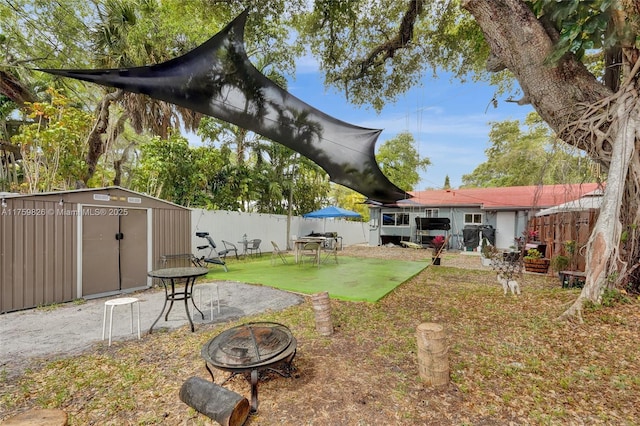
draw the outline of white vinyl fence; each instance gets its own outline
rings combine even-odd
[[[245,233],[247,239],[262,239],[260,247],[263,252],[272,252],[272,240],[282,249],[286,248],[288,240],[292,240],[299,236],[304,236],[312,233],[335,232],[342,238],[343,246],[358,244],[367,244],[369,236],[369,224],[365,222],[348,221],[341,218],[315,219],[309,219],[297,216],[291,217],[288,234],[287,229],[288,217],[284,215],[249,213],[215,210],[192,209],[192,230],[191,237],[193,254],[198,254],[197,246],[206,245],[207,241],[194,235],[200,231],[208,232],[218,247],[223,249],[222,240],[228,241],[236,245],[241,252],[241,242]]]

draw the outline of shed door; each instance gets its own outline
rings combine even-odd
[[[147,278],[147,211],[140,209],[126,209],[127,215],[120,215],[120,231],[122,235],[120,242],[120,288],[123,290],[146,286]]]
[[[120,286],[119,279],[119,244],[116,238],[119,228],[119,220],[118,216],[82,215],[82,296],[118,291]]]
[[[116,293],[120,291],[146,286],[147,260],[147,211],[143,209],[87,208],[86,212],[111,212],[115,214],[83,215],[82,278],[82,296],[88,296],[109,293]]]

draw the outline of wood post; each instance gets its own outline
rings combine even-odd
[[[331,317],[331,306],[328,292],[323,292],[312,295],[312,304],[314,309],[316,330],[318,333],[324,336],[330,336],[333,332],[333,327]]]
[[[417,328],[418,368],[420,377],[425,381],[427,385],[438,386],[443,386],[449,384],[449,373],[448,350],[444,328],[442,325],[435,323],[422,323]]]
[[[190,377],[182,386],[180,390],[179,396],[181,400],[199,412],[214,420],[224,426],[240,426],[244,424],[249,414],[250,408],[249,402],[245,397],[223,387],[198,377]]]

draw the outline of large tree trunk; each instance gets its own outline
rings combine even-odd
[[[640,158],[635,147],[638,143],[638,106],[637,67],[627,67],[627,83],[615,94],[591,74],[580,61],[568,54],[557,64],[551,66],[545,62],[558,35],[552,27],[539,21],[526,4],[519,0],[463,0],[462,5],[472,14],[482,30],[491,50],[491,71],[507,69],[514,74],[524,93],[523,99],[529,102],[562,140],[583,150],[608,170],[609,177],[600,215],[587,247],[587,281],[579,298],[560,318],[578,317],[581,321],[580,311],[584,300],[600,302],[604,289],[609,285],[627,285],[636,270],[640,254],[636,243],[628,238],[621,242],[622,233],[635,231],[640,223],[638,199],[640,192]],[[637,60],[636,53],[624,57]]]
[[[630,212],[632,205],[628,204],[623,208],[622,200],[628,185],[633,185],[635,195],[640,190],[630,177],[630,162],[636,157],[636,167],[640,164],[637,160],[637,151],[635,145],[640,128],[640,110],[637,97],[632,90],[627,90],[624,96],[617,103],[614,122],[617,128],[615,132],[617,136],[613,145],[611,155],[620,161],[612,161],[609,170],[606,189],[600,209],[600,214],[590,237],[588,244],[586,269],[587,273],[585,285],[579,297],[568,310],[563,313],[560,318],[565,319],[576,317],[582,322],[581,311],[583,302],[587,300],[599,303],[604,289],[609,285],[618,284],[618,276],[624,276],[629,269],[629,263],[619,251],[621,239],[625,228],[620,219],[626,217]]]
[[[123,165],[127,162],[129,155],[130,150],[136,147],[136,142],[130,142],[123,151],[121,156],[116,160],[114,160],[113,165],[115,172],[113,181],[113,185],[118,186],[122,186],[122,181]]]
[[[94,175],[100,158],[104,153],[106,148],[106,142],[104,137],[106,133],[108,125],[110,112],[109,109],[112,103],[120,99],[124,96],[124,90],[118,89],[117,91],[106,94],[100,103],[97,108],[97,115],[95,124],[87,139],[88,151],[85,159],[87,166],[87,170],[83,178],[82,182],[78,182],[78,186],[82,187],[86,187],[88,182]]]

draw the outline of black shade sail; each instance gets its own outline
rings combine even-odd
[[[200,46],[184,55],[156,65],[117,69],[75,70],[39,69],[45,72],[122,89],[185,107],[228,122],[259,134],[293,149],[316,163],[328,173],[332,181],[350,188],[373,200],[386,203],[412,197],[388,180],[379,168],[374,156],[374,147],[381,130],[364,128],[343,122],[316,109],[288,93],[267,78],[250,63],[244,48],[244,28],[248,12],[246,10],[220,32]]]

